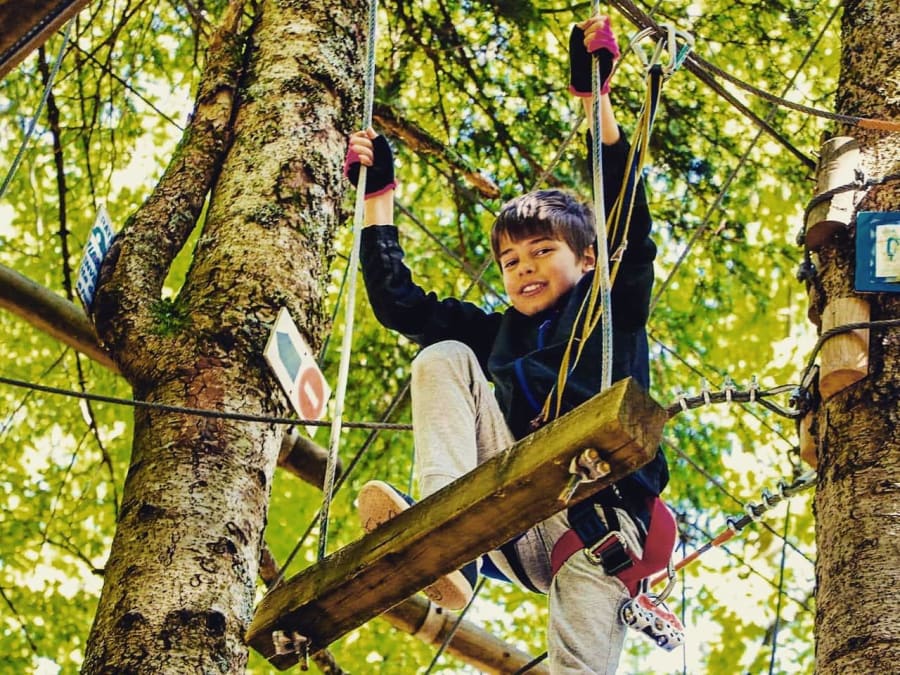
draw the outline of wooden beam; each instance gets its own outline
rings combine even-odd
[[[66,22],[88,4],[88,0],[0,0],[0,75],[1,79],[14,68],[32,51],[42,44]]]
[[[297,654],[275,654],[273,631],[302,634],[309,642],[310,651],[318,650],[433,582],[561,510],[614,483],[655,457],[667,413],[628,378],[519,442],[450,485],[409,509],[388,523],[295,576],[263,597],[246,635],[247,642],[282,670],[297,662]],[[568,505],[559,500],[570,479],[569,464],[587,449],[595,449],[610,466],[610,474],[578,488]]]
[[[435,646],[441,646],[452,631],[452,637],[446,648],[448,653],[473,666],[483,673],[494,675],[518,672],[535,659],[529,654],[517,649],[470,622],[462,619],[457,626],[458,616],[454,613],[441,609],[422,596],[414,595],[386,611],[381,617],[394,627]],[[549,669],[545,661],[529,667],[527,675],[549,675]]]
[[[117,374],[119,369],[109,354],[100,346],[92,325],[80,307],[10,268],[0,265],[0,308],[6,309],[17,315],[35,327],[70,347],[84,354]]]
[[[294,428],[289,428],[284,435],[278,458],[278,466],[317,488],[321,489],[324,483],[328,454],[328,450],[320,446],[309,438],[299,433]],[[341,461],[338,457],[335,469],[335,479],[341,476],[343,469]]]

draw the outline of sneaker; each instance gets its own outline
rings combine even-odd
[[[357,501],[357,507],[361,523],[366,532],[371,532],[381,525],[409,508],[415,502],[412,498],[397,490],[385,482],[376,480],[366,483],[360,490]],[[440,578],[423,590],[427,597],[437,605],[445,609],[457,611],[463,609],[472,597],[477,574],[476,562],[472,562],[462,568]]]

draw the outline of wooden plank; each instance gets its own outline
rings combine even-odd
[[[42,44],[67,21],[87,5],[88,0],[0,0],[0,67],[0,79],[6,75],[32,51]]]
[[[275,655],[272,631],[296,632],[308,639],[311,652],[322,648],[446,574],[498,546],[565,507],[558,497],[569,481],[569,462],[587,448],[595,448],[611,467],[610,475],[580,487],[570,505],[604,488],[649,462],[656,454],[667,413],[630,379],[621,381],[573,411],[536,432],[370,534],[340,550],[283,583],[264,597],[246,634],[247,642],[281,670],[296,663],[295,654]]]

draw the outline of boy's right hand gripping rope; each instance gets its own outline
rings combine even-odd
[[[366,199],[379,195],[395,188],[397,184],[394,177],[393,153],[390,146],[384,135],[378,135],[372,140],[373,146],[373,165],[367,168],[365,192]],[[360,171],[359,154],[349,148],[344,163],[343,173],[356,188]]]
[[[584,30],[577,25],[573,26],[570,36],[569,46],[570,68],[570,80],[569,91],[577,97],[587,97],[592,95],[592,54],[597,53],[600,63],[601,86],[600,94],[608,94],[610,90],[610,78],[615,60],[620,57],[620,50],[611,27],[610,18],[606,17],[605,21],[594,34],[590,43],[586,48],[584,43],[585,37]]]

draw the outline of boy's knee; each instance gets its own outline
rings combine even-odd
[[[458,363],[462,363],[475,358],[474,353],[469,347],[461,342],[453,340],[448,340],[435,343],[422,349],[412,362],[412,374],[414,378],[426,375],[433,375],[434,369],[446,368]]]

